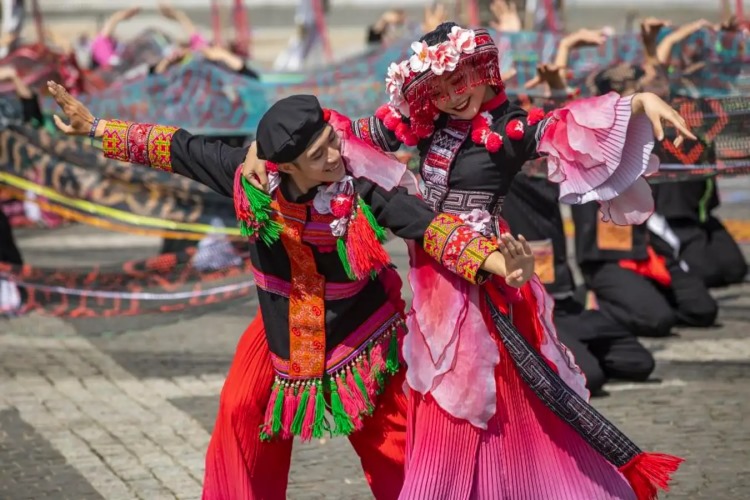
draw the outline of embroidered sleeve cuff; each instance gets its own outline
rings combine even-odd
[[[424,237],[424,248],[426,252],[445,267],[473,284],[479,284],[486,280],[487,275],[479,269],[487,258],[498,247],[491,240],[477,233],[456,216],[447,214],[439,214],[429,225]]]
[[[105,157],[138,164],[150,166],[157,169],[171,172],[171,143],[173,135],[178,128],[169,126],[141,124],[117,120],[108,120],[102,138]]]
[[[371,116],[352,121],[351,128],[355,136],[359,138],[378,149],[389,152],[399,150],[400,144],[394,133],[387,129],[383,124],[381,120],[374,116]]]

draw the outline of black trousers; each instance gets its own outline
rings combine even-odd
[[[669,335],[673,326],[680,325],[706,327],[713,325],[718,313],[718,306],[699,276],[683,271],[676,262],[670,264],[668,268],[672,278],[671,287],[665,287],[632,271],[621,268],[617,262],[581,264],[581,269],[587,287],[594,292],[601,312],[621,325],[635,336],[662,337]]]
[[[681,242],[680,256],[688,265],[691,272],[696,274],[702,278],[707,287],[721,287],[743,282],[748,271],[748,267],[743,254],[737,243],[728,232],[719,219],[711,216],[702,224],[687,220],[668,220],[670,227],[675,233]]]
[[[624,327],[596,310],[585,310],[580,303],[571,298],[556,302],[554,320],[560,340],[572,351],[577,363],[587,378],[587,387],[593,393],[598,392],[609,378],[636,381],[645,381],[654,370],[655,364],[652,354]]]
[[[21,254],[15,242],[10,221],[0,207],[0,262],[16,265],[22,265],[23,262]],[[19,286],[18,289],[22,303],[26,302],[28,295],[28,291],[24,288]]]
[[[0,262],[8,263],[18,265],[22,265],[23,263],[21,255],[15,243],[12,230],[12,227],[8,218],[0,207]]]

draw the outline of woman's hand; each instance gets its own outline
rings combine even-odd
[[[66,125],[58,115],[53,115],[53,119],[57,127],[64,133],[68,135],[79,135],[84,136],[89,135],[90,131],[95,119],[89,110],[79,101],[68,93],[64,87],[53,81],[47,81],[48,90],[62,110],[64,114],[71,123]],[[98,127],[103,130],[105,121],[101,120]]]
[[[158,75],[162,74],[168,70],[171,67],[180,62],[187,56],[188,52],[185,48],[180,48],[175,50],[169,55],[161,60],[154,68],[154,73]]]
[[[518,239],[514,238],[511,234],[507,233],[500,236],[498,243],[500,251],[504,257],[505,261],[505,277],[506,283],[510,286],[518,288],[522,287],[533,276],[534,272],[535,261],[532,249],[524,237],[519,234]]]
[[[432,31],[447,20],[447,14],[444,4],[439,3],[431,7],[425,7],[424,14],[424,18],[422,26],[423,32],[426,33]]]
[[[603,30],[597,30],[581,29],[567,36],[559,43],[570,49],[585,47],[600,46],[605,42],[607,38]]]
[[[527,82],[524,86],[527,90],[543,84],[546,84],[550,91],[555,91],[566,90],[566,84],[564,76],[564,69],[552,64],[541,64],[537,66],[537,76]]]
[[[490,5],[490,9],[495,19],[491,23],[491,27],[497,31],[506,32],[518,32],[522,30],[522,22],[517,10],[517,6],[514,1],[504,0],[493,0]]]
[[[269,188],[269,183],[267,173],[266,161],[257,158],[257,146],[255,141],[253,141],[246,156],[243,166],[242,175],[255,187],[263,191],[268,192]]]
[[[656,139],[660,141],[664,139],[664,134],[662,121],[669,123],[677,129],[678,135],[674,142],[675,147],[680,147],[685,138],[696,140],[696,136],[691,131],[683,117],[668,104],[656,95],[652,93],[638,93],[632,98],[631,105],[633,114],[645,114],[651,122]]]
[[[518,288],[522,286],[533,276],[534,270],[534,258],[533,253],[528,243],[522,235],[519,235],[518,239],[507,233],[500,236],[498,240],[498,251],[491,253],[481,267],[482,270],[505,278],[507,285]]]

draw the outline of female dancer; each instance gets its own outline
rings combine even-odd
[[[655,498],[657,486],[664,488],[681,460],[672,456],[644,453],[589,405],[583,377],[569,353],[557,340],[551,320],[552,301],[537,278],[516,291],[497,279],[480,286],[461,283],[431,263],[426,254],[443,252],[449,243],[438,239],[423,249],[413,247],[409,280],[415,296],[403,348],[411,397],[407,450],[407,470],[402,499],[564,499]],[[615,94],[577,101],[546,116],[536,109],[528,113],[509,104],[500,75],[496,44],[485,30],[468,30],[446,22],[412,45],[415,54],[408,60],[390,66],[386,83],[391,100],[373,116],[352,124],[356,134],[382,149],[395,150],[402,144],[419,147],[425,200],[439,210],[457,214],[486,234],[501,234],[508,229],[499,214],[511,181],[528,159],[547,154],[550,180],[560,183],[561,201],[568,203],[600,202],[603,216],[620,224],[642,223],[654,209],[649,187],[643,176],[659,167],[651,153],[655,137],[663,139],[662,119],[677,127],[681,136],[694,137],[680,116],[653,93],[622,98]],[[264,168],[251,146],[243,174],[260,186],[266,183]]]

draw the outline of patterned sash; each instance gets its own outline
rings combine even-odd
[[[543,403],[559,417],[569,425],[596,451],[620,470],[632,486],[639,500],[656,498],[657,488],[667,489],[671,473],[677,469],[682,459],[663,454],[645,453],[613,424],[570,388],[552,369],[517,330],[509,318],[501,313],[488,294],[487,301],[492,319],[503,343],[514,363],[521,377]]]

